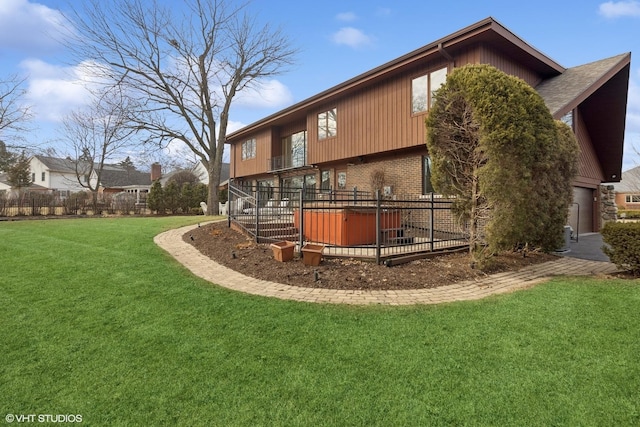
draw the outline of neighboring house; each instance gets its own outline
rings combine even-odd
[[[39,155],[31,157],[30,164],[33,184],[29,189],[33,191],[37,190],[53,192],[64,198],[72,193],[82,191],[88,191],[88,188],[82,186],[78,181],[76,170],[76,162],[69,158],[58,158]],[[159,164],[152,165],[151,175],[147,172],[142,172],[116,164],[104,164],[97,193],[102,197],[122,192],[134,194],[137,201],[143,201],[150,189],[154,172],[157,180],[161,175],[161,169]],[[95,189],[97,182],[97,175],[94,169],[90,174],[81,177],[84,182],[89,183]]]
[[[425,119],[432,101],[432,92],[445,82],[447,74],[455,68],[470,64],[490,64],[507,73],[521,78],[537,90],[544,99],[554,118],[563,120],[573,127],[581,148],[578,177],[574,181],[574,198],[580,210],[571,212],[572,222],[580,218],[580,232],[596,231],[601,227],[597,187],[602,182],[620,181],[625,120],[630,67],[630,53],[567,69],[534,48],[492,18],[483,20],[256,122],[228,135],[227,141],[230,145],[231,166],[230,177],[239,184],[265,187],[282,187],[372,190],[373,175],[384,176],[385,193],[418,195],[431,193],[429,158],[425,142],[426,134]]]
[[[101,174],[98,194],[103,198],[109,195],[113,195],[124,192],[131,194],[135,197],[137,203],[145,202],[147,194],[150,190],[153,180],[161,177],[161,170],[160,165],[156,164],[152,165],[151,173],[143,172],[116,164],[104,164]],[[96,183],[97,177],[97,173],[93,171],[91,177],[92,181]]]
[[[614,183],[615,201],[616,205],[619,209],[636,210],[640,210],[640,166],[638,166],[622,173],[622,178],[619,183]]]
[[[5,194],[9,193],[12,189],[11,185],[8,181],[8,177],[6,173],[0,173],[0,193],[5,193]]]
[[[75,162],[69,158],[64,159],[40,155],[35,155],[30,160],[30,168],[32,175],[32,182],[34,189],[39,186],[41,190],[53,192],[63,197],[67,197],[70,193],[87,190],[78,183],[76,172]],[[80,179],[89,180],[89,175]]]
[[[199,179],[199,182],[208,185],[209,183],[209,174],[208,176],[206,165],[204,165],[202,161],[198,161],[189,171],[193,172],[195,176]],[[219,189],[227,188],[230,172],[230,163],[223,163],[221,167],[221,175]],[[180,170],[176,170],[162,177],[161,182],[163,187],[173,174],[182,171]]]

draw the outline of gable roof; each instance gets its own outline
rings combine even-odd
[[[51,171],[69,173],[75,173],[75,162],[69,158],[59,158],[41,155],[35,155],[34,158],[36,158],[41,162]]]
[[[508,56],[525,65],[530,69],[542,76],[550,77],[563,73],[566,69],[520,38],[492,17],[487,18],[431,43],[331,88],[238,130],[228,135],[228,139],[234,139],[250,133],[265,125],[278,125],[299,118],[305,117],[307,110],[318,104],[326,102],[350,92],[363,88],[402,72],[405,66],[427,58],[450,58],[450,52],[464,49],[474,44],[487,43],[498,48]]]
[[[640,166],[636,167],[622,173],[622,177],[620,182],[614,184],[614,190],[619,193],[640,193]]]
[[[127,186],[151,186],[151,178],[149,173],[135,170],[128,170],[118,165],[104,165],[101,176],[100,182],[103,187],[108,188],[121,188]]]
[[[587,128],[595,151],[601,163],[605,181],[616,182],[620,180],[621,174],[623,149],[631,54],[626,53],[568,69],[560,75],[547,79],[535,88],[541,96],[553,115],[557,119],[579,106],[580,115]]]

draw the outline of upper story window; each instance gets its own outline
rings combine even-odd
[[[41,175],[41,181],[45,182],[43,181],[45,181],[46,173],[47,172],[42,172]]]
[[[442,68],[416,78],[412,79],[412,113],[415,114],[425,112],[433,105],[434,101],[433,93],[438,89],[446,82],[447,68]]]
[[[282,146],[284,161],[284,168],[301,167],[306,165],[307,157],[307,147],[306,145],[307,131],[300,131],[282,139]]]
[[[253,138],[242,143],[242,153],[241,157],[243,161],[244,160],[251,159],[256,157],[256,140],[257,139]]]
[[[337,136],[337,108],[332,109],[318,114],[318,139],[321,140]]]

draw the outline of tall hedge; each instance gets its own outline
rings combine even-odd
[[[544,102],[534,89],[522,80],[504,73],[489,65],[470,65],[453,70],[446,82],[435,94],[435,102],[426,121],[427,129],[427,146],[433,161],[433,184],[438,192],[458,197],[457,207],[461,212],[461,217],[468,220],[473,234],[473,227],[487,224],[484,229],[486,241],[492,250],[497,251],[527,244],[547,250],[553,250],[560,246],[572,193],[571,182],[576,173],[577,143],[570,128],[554,120]]]

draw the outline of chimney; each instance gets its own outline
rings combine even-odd
[[[151,181],[153,182],[161,178],[162,175],[161,166],[159,163],[153,163],[151,166]]]

